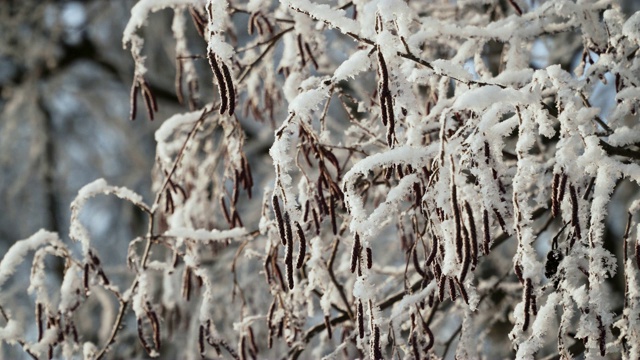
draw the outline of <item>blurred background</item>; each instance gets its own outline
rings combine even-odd
[[[133,123],[129,119],[129,94],[133,73],[131,54],[122,47],[121,36],[135,1],[124,0],[100,1],[11,1],[0,5],[0,199],[0,255],[15,241],[27,237],[42,228],[59,233],[62,239],[68,239],[70,204],[80,187],[102,176],[111,184],[128,187],[140,193],[148,199],[150,195],[150,175],[155,153],[154,130],[171,114],[188,110],[178,105],[173,87],[175,68],[174,44],[170,28],[172,11],[162,11],[155,14],[145,32],[154,36],[145,36],[150,84],[159,101],[159,113],[155,122],[149,122],[143,108]],[[126,244],[139,227],[145,225],[124,202],[105,197],[100,197],[86,205],[83,221],[89,228],[96,242],[121,254],[126,254]]]

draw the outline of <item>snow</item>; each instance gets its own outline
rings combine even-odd
[[[60,289],[60,302],[57,310],[62,314],[64,314],[79,300],[79,294],[75,291],[80,289],[82,280],[81,275],[81,270],[78,265],[72,264],[65,272]]]
[[[29,238],[15,242],[4,255],[0,264],[0,287],[16,272],[16,267],[22,263],[27,253],[47,244],[58,240],[57,234],[41,229]]]
[[[135,4],[131,10],[131,15],[123,32],[123,44],[125,48],[127,44],[131,43],[134,34],[138,29],[146,24],[149,14],[169,7],[186,6],[193,5],[194,0],[140,0]]]
[[[243,228],[236,228],[229,230],[222,230],[224,231],[216,230],[194,229],[182,227],[180,228],[171,228],[162,235],[170,237],[177,237],[186,238],[205,243],[209,243],[215,241],[222,241],[230,239],[240,241],[249,233]]]
[[[556,314],[555,308],[559,303],[562,296],[558,293],[554,292],[549,295],[545,304],[539,309],[535,319],[533,322],[531,334],[528,339],[521,343],[518,347],[516,355],[516,359],[534,359],[535,354],[544,346],[544,336],[550,334],[555,336],[555,332],[552,331],[557,327],[555,326]]]
[[[0,340],[6,342],[10,344],[15,344],[17,340],[21,337],[22,330],[20,322],[14,319],[10,319],[5,325],[4,327],[0,327]]]
[[[454,103],[454,107],[457,109],[470,109],[478,111],[486,109],[497,103],[518,104],[527,104],[531,99],[520,91],[511,88],[503,89],[494,85],[490,85],[469,90],[458,96]]]
[[[143,201],[142,196],[124,187],[119,187],[111,186],[102,178],[94,181],[86,185],[79,190],[78,194],[71,204],[71,222],[69,232],[70,238],[81,243],[84,256],[87,257],[91,247],[89,233],[79,220],[79,215],[87,200],[99,194],[110,194],[122,199],[130,202],[141,209],[146,212],[150,211],[148,207]]]
[[[323,22],[337,29],[346,34],[349,33],[358,34],[360,28],[357,22],[347,17],[345,11],[343,10],[333,8],[326,4],[317,4],[307,0],[281,0],[281,3],[285,6],[310,14],[310,16]]]
[[[369,57],[369,51],[365,49],[357,51],[353,54],[339,66],[334,72],[334,79],[337,81],[346,80],[354,77],[361,73],[370,69],[371,67],[371,61]]]
[[[625,22],[622,28],[622,34],[627,37],[632,41],[633,41],[637,44],[640,44],[640,12],[636,12]]]
[[[289,105],[289,109],[290,113],[294,113],[299,116],[309,116],[311,111],[317,110],[320,104],[324,99],[328,97],[330,91],[326,88],[321,88],[317,89],[313,89],[305,91],[299,94],[291,101]]]
[[[208,50],[213,52],[224,61],[228,64],[230,63],[232,57],[235,53],[234,48],[229,44],[225,42],[223,35],[215,34],[210,37],[208,44]]]

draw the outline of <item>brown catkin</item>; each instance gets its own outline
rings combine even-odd
[[[467,216],[469,223],[469,231],[471,247],[471,253],[472,269],[476,268],[478,261],[478,245],[477,232],[474,218],[472,209],[469,203],[465,200],[465,208]]]
[[[432,247],[430,252],[425,262],[426,266],[430,266],[432,264],[436,257],[438,248],[438,239],[436,235],[432,232]]]
[[[228,103],[228,114],[233,116],[235,108],[235,91],[234,87],[231,73],[228,67],[225,63],[222,63],[222,69],[226,86],[228,93],[229,98]]]
[[[522,331],[527,331],[530,321],[530,312],[531,304],[532,290],[532,286],[531,279],[527,278],[525,281],[525,285],[523,293],[524,299],[524,319],[522,327]]]
[[[637,239],[636,242],[635,249],[635,253],[636,263],[639,270],[640,268],[640,239]]]
[[[272,205],[276,216],[277,224],[281,241],[283,245],[286,245],[286,239],[285,235],[284,222],[279,203],[278,198],[275,194],[272,198]]]
[[[429,327],[425,325],[424,329],[428,338],[428,341],[426,345],[425,346],[424,351],[427,352],[433,347],[435,343],[435,339],[433,334]]]
[[[485,255],[488,255],[490,251],[491,240],[490,233],[489,218],[487,209],[483,209],[483,225],[484,239],[483,246],[484,244],[484,248],[483,250]]]
[[[464,282],[465,279],[470,266],[471,260],[470,242],[468,232],[464,226],[463,228],[463,250],[462,267],[459,276],[461,282]]]
[[[596,318],[598,322],[599,337],[598,340],[600,355],[604,357],[606,354],[606,328],[603,323],[602,318],[599,314]]]
[[[301,63],[302,67],[305,67],[306,65],[306,59],[302,43],[302,38],[301,34],[298,34],[297,39],[297,41],[298,51],[301,58]]]
[[[306,241],[303,230],[299,223],[296,220],[295,224],[297,232],[297,234],[299,238],[299,246],[298,255],[296,263],[296,268],[298,269],[302,268],[304,261],[304,260],[306,253]]]
[[[139,86],[135,80],[132,86],[130,94],[130,120],[135,120],[137,112],[137,92],[139,88]]]
[[[205,346],[204,335],[204,327],[201,325],[200,324],[199,331],[198,342],[199,348],[199,352],[202,358],[204,358],[205,353],[205,349],[204,344]]]
[[[223,74],[214,53],[210,51],[207,55],[208,57],[209,63],[215,76],[221,99],[221,103],[219,111],[220,114],[224,114],[228,108],[228,96],[227,85]]]
[[[560,203],[563,201],[565,193],[566,185],[568,178],[568,176],[564,173],[562,173],[562,175],[558,191],[558,203]]]
[[[330,199],[329,210],[331,221],[333,234],[337,236],[337,223],[335,211],[336,204],[335,203],[335,199],[332,193],[330,193]]]
[[[285,244],[289,245],[293,245],[293,239],[291,223],[290,217],[288,212],[286,211],[285,211],[283,219],[284,220],[285,232],[285,240],[286,238]]]
[[[373,329],[373,340],[371,346],[371,350],[373,357],[374,360],[379,360],[383,359],[380,343],[380,330],[378,326],[376,325]]]
[[[361,300],[358,300],[357,318],[358,324],[358,332],[360,339],[364,338],[364,314],[363,305]]]
[[[289,289],[293,289],[294,285],[293,268],[293,257],[292,253],[293,243],[289,242],[286,247],[285,252],[285,267],[287,279],[287,281]]]
[[[356,232],[354,239],[354,241],[351,256],[351,260],[350,267],[351,273],[355,273],[357,265],[361,250],[361,247],[359,235]]]
[[[313,54],[308,43],[306,41],[304,44],[305,50],[306,50],[309,57],[313,64],[315,69],[318,69],[319,67],[314,55]]]
[[[552,186],[552,194],[551,198],[552,202],[552,216],[555,217],[559,214],[560,206],[559,202],[558,201],[558,191],[560,176],[561,175],[557,173],[553,175]]]
[[[576,190],[574,186],[570,184],[569,189],[572,208],[572,224],[574,231],[575,236],[579,239],[581,239],[581,232],[579,220],[579,205]]]
[[[455,287],[455,279],[454,281],[453,277],[448,277],[448,282],[450,298],[452,302],[455,302],[457,295]]]
[[[413,264],[416,270],[420,276],[425,277],[426,275],[419,263],[417,246],[415,246],[413,247],[412,256]]]

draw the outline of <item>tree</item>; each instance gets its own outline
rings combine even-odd
[[[638,358],[640,354],[640,256],[637,185],[640,180],[638,105],[640,11],[626,19],[619,5],[608,1],[577,2],[476,1],[454,2],[355,1],[329,5],[310,0],[252,1],[245,5],[223,0],[141,0],[133,6],[122,41],[134,60],[130,102],[130,128],[146,126],[139,117],[162,122],[155,132],[155,160],[149,192],[136,192],[98,178],[81,188],[71,204],[69,241],[45,229],[13,244],[0,261],[0,289],[7,295],[26,290],[12,276],[33,252],[27,302],[11,295],[0,297],[0,341],[35,358],[60,357],[111,358],[154,356],[189,358],[357,357],[364,358],[570,358],[574,356]],[[118,252],[104,252],[82,220],[94,197],[105,194],[128,202],[127,214],[145,224]],[[149,71],[158,52],[148,52],[148,41],[167,44],[159,32],[144,31],[146,24],[167,28],[154,13],[171,8],[176,97],[183,108],[164,120],[158,114],[168,93]],[[50,275],[57,257],[59,278]],[[631,196],[613,201],[614,195],[626,192]]]

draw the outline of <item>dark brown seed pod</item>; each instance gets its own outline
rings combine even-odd
[[[552,204],[552,216],[555,217],[559,214],[560,208],[560,204],[558,201],[558,189],[560,182],[560,174],[557,173],[553,175],[552,186],[552,198],[551,196]]]
[[[210,66],[213,72],[216,79],[217,84],[221,98],[221,105],[219,111],[220,114],[224,114],[228,108],[228,98],[227,87],[224,76],[217,61],[216,56],[212,51],[207,53]]]
[[[606,329],[603,323],[602,319],[600,315],[597,315],[598,326],[599,334],[598,341],[600,353],[600,355],[604,357],[606,354]]]
[[[503,217],[498,210],[494,208],[493,210],[495,215],[502,230],[506,233],[507,231],[506,223]]]
[[[568,178],[568,176],[564,173],[562,173],[562,174],[558,191],[558,198],[557,202],[560,204],[563,201],[565,193],[566,186]]]
[[[436,257],[438,249],[438,239],[433,230],[431,234],[432,241],[432,245],[431,250],[425,262],[426,266],[431,266]]]
[[[306,58],[303,47],[302,42],[303,42],[302,39],[301,34],[298,34],[297,36],[297,40],[298,52],[300,56],[301,60],[301,66],[304,68],[306,65]]]
[[[379,360],[383,359],[380,343],[380,330],[378,326],[377,325],[373,327],[373,340],[371,346],[371,351],[374,360]]]
[[[488,255],[490,251],[491,240],[490,231],[489,220],[488,211],[485,209],[483,209],[483,225],[484,239],[483,246],[484,244],[484,248],[483,250],[485,255]]]
[[[426,275],[419,263],[419,261],[417,252],[417,246],[414,246],[412,252],[412,258],[414,267],[418,273],[418,274],[424,278]]]
[[[635,249],[635,253],[636,263],[639,269],[640,269],[640,239],[637,239],[636,242]]]
[[[272,320],[276,309],[276,300],[274,299],[271,304],[267,315],[267,324],[268,328],[272,328],[273,326]]]
[[[298,237],[300,242],[299,241],[299,246],[298,255],[296,263],[296,268],[298,269],[302,268],[304,261],[304,260],[306,253],[306,241],[303,230],[299,223],[296,220],[295,224]]]
[[[514,271],[521,284],[524,284],[524,280],[522,270],[521,264],[517,263],[514,265]]]
[[[161,345],[161,339],[160,326],[156,312],[152,308],[151,304],[147,301],[145,309],[144,309],[152,327],[153,333],[153,337],[154,345],[156,349],[160,349]]]
[[[419,182],[415,182],[413,185],[414,194],[415,198],[415,204],[416,208],[420,208],[421,206],[422,198],[421,187]]]
[[[293,257],[292,253],[293,243],[292,241],[287,244],[285,251],[285,268],[287,277],[287,281],[289,289],[293,289],[294,285],[293,266]]]
[[[306,41],[304,44],[304,47],[306,51],[316,70],[319,68],[318,64],[312,52],[308,43]]]
[[[137,327],[138,335],[140,342],[147,353],[147,354],[151,354],[152,350],[150,346],[146,340],[144,336],[142,319],[138,317],[137,322]]]
[[[464,286],[459,279],[456,278],[455,280],[459,290],[461,296],[466,304],[468,305],[469,303],[468,295],[464,287]]]
[[[524,302],[524,319],[522,327],[522,331],[527,331],[530,321],[531,298],[532,296],[532,286],[531,279],[527,278],[525,281],[524,292],[523,290]]]
[[[189,7],[189,12],[192,18],[192,20],[198,33],[201,37],[204,37],[204,31],[207,25],[207,19],[201,14],[193,7]]]
[[[508,0],[510,4],[514,9],[519,16],[520,16],[524,13],[523,12],[519,5],[513,0]]]
[[[416,335],[415,331],[411,337],[410,341],[413,354],[415,360],[421,360],[421,358],[418,346],[417,333]]]
[[[454,281],[453,277],[448,277],[448,283],[450,298],[452,302],[455,302],[457,295],[455,285],[455,279]]]
[[[131,88],[130,95],[130,120],[135,120],[137,112],[137,92],[139,88],[138,82],[134,80],[134,81]]]
[[[35,313],[35,317],[37,326],[38,334],[38,342],[42,341],[43,335],[43,323],[42,319],[43,305],[39,302],[36,303]]]
[[[432,349],[435,343],[435,339],[433,334],[429,327],[425,325],[424,329],[426,333],[428,340],[428,341],[424,348],[424,352],[428,352],[431,348]]]
[[[232,221],[232,225],[231,223],[232,228],[235,227],[243,227],[243,224],[240,217],[238,212],[237,209],[235,209],[233,210]]]
[[[358,300],[357,312],[358,330],[359,338],[364,338],[364,314],[363,305],[361,300]]]
[[[387,144],[389,147],[393,147],[393,143],[395,132],[395,117],[393,107],[393,101],[389,90],[385,104],[387,108],[388,120],[387,134],[386,136],[387,140]],[[402,174],[400,171],[400,176],[402,179]]]
[[[319,235],[320,233],[320,225],[317,213],[315,209],[316,208],[312,208],[312,212],[314,223],[316,230],[316,235]]]
[[[307,199],[305,203],[304,208],[303,222],[307,223],[309,213],[310,211],[310,201]]]
[[[579,220],[579,205],[576,190],[574,186],[570,184],[569,188],[570,192],[570,196],[572,208],[572,224],[574,231],[575,236],[579,239],[581,239],[581,230]]]
[[[463,228],[463,250],[462,267],[459,276],[460,281],[463,283],[465,279],[470,266],[471,260],[470,242],[468,232],[464,226]]]
[[[290,217],[288,212],[286,211],[285,211],[283,219],[285,228],[285,237],[286,239],[285,244],[288,245],[293,245],[293,239],[291,223]]]
[[[254,354],[258,354],[259,350],[255,341],[254,333],[251,326],[249,326],[248,329],[248,334],[250,342],[250,347],[253,353]]]
[[[286,284],[285,283],[283,275],[281,270],[277,263],[273,262],[272,261],[272,265],[274,269],[274,273],[275,272],[281,286],[281,289],[285,292],[287,292],[288,288]]]
[[[198,342],[199,348],[199,352],[202,358],[204,358],[205,354],[205,349],[204,330],[204,326],[202,325],[200,325],[199,329]]]
[[[334,235],[337,235],[337,223],[335,211],[336,204],[335,203],[335,199],[332,193],[330,193],[329,213],[331,218],[332,230]]]
[[[224,62],[221,67],[223,72],[225,82],[229,97],[228,102],[228,113],[230,116],[234,114],[235,106],[235,89],[234,87],[231,73],[228,67]]]
[[[226,204],[223,197],[220,198],[221,207],[223,211],[223,215],[225,219],[229,225],[232,225],[232,220],[229,214]]]
[[[473,212],[469,203],[465,200],[465,208],[469,224],[469,232],[471,248],[471,255],[472,269],[476,268],[478,261],[478,245],[477,232],[473,215]]]
[[[85,263],[84,267],[83,278],[83,283],[84,287],[85,295],[88,295],[90,290],[89,289],[89,283],[90,267],[88,263]]]
[[[182,295],[185,300],[188,301],[190,300],[191,291],[192,287],[191,276],[191,268],[187,266],[184,270],[183,274],[182,285]]]
[[[246,338],[245,336],[241,336],[240,343],[238,347],[239,349],[239,360],[246,360]]]
[[[369,247],[367,247],[366,250],[366,256],[367,268],[370,269],[372,268],[372,249]]]
[[[278,198],[275,194],[272,198],[272,204],[274,212],[276,217],[278,229],[280,235],[281,241],[283,245],[286,245],[286,241],[284,225],[284,220],[281,211],[279,203]]]
[[[438,299],[441,303],[442,302],[444,301],[445,291],[446,281],[447,277],[445,276],[441,276],[438,282]]]
[[[490,148],[489,143],[485,141],[484,144],[484,148],[485,162],[488,166],[489,164],[491,156],[490,153]]]
[[[253,35],[255,27],[256,17],[257,16],[259,12],[255,12],[251,14],[248,21],[248,26],[247,31],[249,35]]]
[[[352,246],[351,260],[350,267],[351,273],[354,273],[356,270],[360,255],[361,249],[360,239],[358,234],[356,232],[354,239],[353,248]]]

